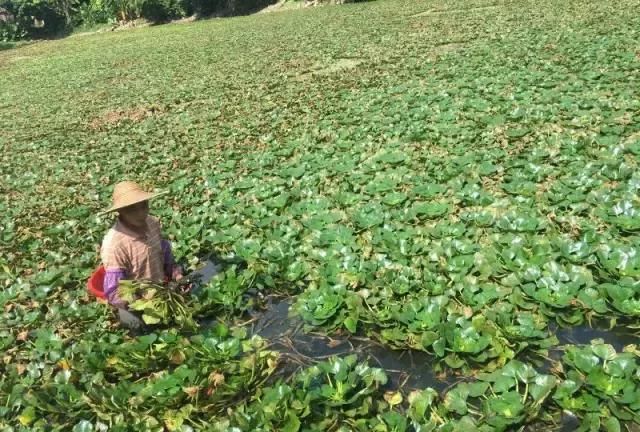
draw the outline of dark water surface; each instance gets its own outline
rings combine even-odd
[[[284,358],[288,360],[283,372],[285,374],[292,372],[299,367],[306,366],[335,355],[344,355],[357,354],[361,360],[368,360],[370,365],[385,369],[390,379],[389,385],[393,387],[401,387],[406,390],[419,389],[429,386],[439,390],[443,390],[457,381],[456,377],[446,379],[435,372],[433,366],[433,356],[423,352],[407,350],[397,351],[388,348],[368,338],[351,335],[333,335],[329,336],[318,333],[304,333],[303,324],[299,319],[289,317],[290,299],[267,298],[267,307],[264,311],[254,313],[250,329],[252,334],[257,334],[271,342],[271,349],[279,351]]]
[[[452,376],[446,377],[435,372],[433,367],[434,357],[424,352],[409,350],[396,351],[388,348],[368,338],[351,335],[341,336],[330,336],[318,333],[304,333],[301,319],[288,316],[292,298],[267,297],[263,303],[264,308],[250,312],[251,319],[247,326],[252,334],[257,334],[269,341],[272,349],[279,352],[284,359],[280,372],[281,376],[287,376],[301,367],[305,367],[335,355],[357,354],[361,360],[368,360],[371,365],[385,369],[389,377],[389,385],[393,387],[401,387],[406,390],[430,387],[441,391],[463,378]],[[202,284],[206,283],[221,270],[222,266],[212,261],[208,260],[190,276],[197,278]]]
[[[260,335],[271,343],[271,348],[278,351],[289,361],[284,363],[282,374],[294,372],[299,367],[306,366],[335,355],[357,354],[361,360],[368,360],[370,364],[385,369],[389,375],[391,387],[402,386],[403,390],[419,389],[430,387],[441,391],[465,378],[460,376],[445,375],[434,371],[434,357],[426,353],[413,350],[392,350],[369,338],[350,335],[327,335],[319,333],[305,333],[300,319],[288,316],[292,299],[269,297],[263,303],[264,309],[252,311],[249,325],[250,333]],[[621,326],[610,329],[606,328],[605,323],[596,323],[593,328],[586,325],[564,328],[555,327],[550,330],[558,337],[559,346],[551,350],[550,358],[558,361],[562,355],[562,345],[571,344],[588,344],[594,339],[602,339],[620,352],[626,345],[640,343],[640,338],[630,330]],[[222,266],[209,260],[193,274],[205,283],[218,273]]]
[[[272,297],[267,299],[266,307],[264,311],[254,313],[251,325],[251,334],[258,334],[271,342],[271,348],[280,352],[286,361],[278,374],[287,377],[298,369],[335,355],[357,354],[361,360],[368,360],[370,365],[382,368],[386,371],[389,378],[388,387],[393,388],[402,388],[403,392],[431,387],[442,393],[458,382],[466,379],[464,377],[434,372],[434,357],[426,353],[412,350],[393,350],[365,337],[343,336],[329,336],[318,333],[303,333],[303,323],[297,318],[289,317],[289,310],[292,300]],[[549,356],[555,360],[560,360],[563,352],[560,346],[568,344],[588,344],[594,339],[602,339],[619,351],[626,345],[639,343],[640,339],[626,329],[618,327],[610,330],[605,328],[594,328],[585,325],[568,328],[559,328],[553,329],[560,343],[559,347],[551,351]],[[569,432],[577,430],[580,426],[580,420],[570,412],[564,411],[554,427],[547,423],[534,423],[523,428],[527,432],[548,431]],[[547,372],[551,364],[543,364],[539,371]]]
[[[611,345],[618,351],[620,351],[627,345],[640,343],[640,338],[629,329],[621,326],[617,326],[612,329],[608,329],[604,323],[595,323],[593,328],[586,325],[582,325],[573,327],[554,329],[554,331],[559,340],[560,344],[588,344],[595,339],[602,339],[606,343]]]
[[[401,387],[404,392],[431,387],[442,393],[466,377],[440,373],[434,371],[434,357],[426,353],[413,350],[392,350],[368,338],[351,335],[327,335],[319,333],[307,333],[303,331],[303,323],[298,317],[289,317],[289,310],[293,300],[289,298],[267,297],[263,303],[263,308],[250,313],[251,319],[247,325],[251,334],[257,334],[269,341],[272,349],[280,352],[283,362],[278,375],[287,377],[297,370],[335,355],[357,354],[361,360],[368,360],[370,365],[379,367],[385,370],[389,378],[388,386],[392,388]],[[573,344],[588,344],[595,339],[601,339],[619,351],[628,344],[640,344],[640,338],[629,329],[623,326],[617,326],[609,330],[605,323],[595,323],[593,328],[587,325],[564,328],[552,327],[551,331],[556,335],[559,341],[558,347],[551,348],[549,356],[552,360],[560,360],[563,352],[562,345]],[[579,420],[569,412],[564,412],[556,427],[549,429],[549,424],[529,425],[525,431],[552,430],[566,432],[576,430],[579,426]],[[203,268],[196,272],[205,283],[220,270],[220,266],[208,261]],[[541,372],[548,370],[551,364],[547,363],[538,367]]]

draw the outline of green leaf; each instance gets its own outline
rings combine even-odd
[[[475,398],[479,397],[485,394],[489,387],[489,383],[485,382],[481,382],[480,381],[473,383],[469,383],[468,387],[469,391],[469,396]]]
[[[405,161],[408,156],[404,153],[400,151],[394,151],[392,152],[385,153],[378,157],[377,159],[382,162],[390,164],[397,164]]]
[[[161,318],[150,314],[144,313],[142,316],[143,320],[145,324],[152,325],[157,324],[161,322]]]
[[[373,205],[369,205],[360,209],[354,216],[354,221],[359,227],[364,229],[379,225],[384,221],[384,215],[380,208]]]
[[[345,327],[348,331],[352,333],[356,333],[357,327],[357,322],[358,322],[357,318],[351,317],[347,317],[344,322]]]
[[[280,209],[286,206],[290,198],[289,194],[285,193],[280,193],[279,195],[265,202],[266,206],[273,208]]]
[[[297,415],[291,411],[290,410],[287,414],[286,421],[283,427],[282,431],[285,432],[296,432],[300,430],[301,423]]]
[[[619,420],[614,417],[607,417],[602,424],[602,425],[607,432],[620,432],[621,430],[621,426]]]
[[[610,361],[616,357],[616,352],[614,348],[610,345],[606,344],[593,344],[591,347],[594,354],[604,360]]]
[[[469,395],[469,389],[467,384],[463,383],[457,385],[445,395],[444,400],[444,406],[448,411],[453,412],[459,415],[465,415],[468,409],[467,406],[467,399]]]
[[[424,183],[426,184],[421,184],[413,188],[412,193],[426,199],[429,199],[441,194],[445,191],[445,188],[441,185],[433,183]]]
[[[536,404],[541,404],[544,400],[555,388],[557,384],[557,377],[550,375],[539,375],[535,377],[534,383],[530,387],[530,394]]]
[[[411,209],[418,218],[426,218],[431,219],[435,218],[440,217],[448,213],[450,210],[449,206],[445,203],[431,202],[433,203],[416,203]]]
[[[391,192],[393,193],[388,193],[383,196],[382,201],[385,204],[391,206],[396,206],[402,203],[407,199],[407,195],[401,192]]]
[[[430,388],[422,390],[415,390],[409,394],[408,399],[410,407],[410,414],[412,419],[417,420],[423,420],[427,411],[433,404],[437,400],[438,396],[437,392]]]
[[[491,398],[486,401],[488,416],[496,416],[506,420],[510,423],[519,421],[522,416],[523,416],[524,406],[521,400],[522,398],[518,392],[508,392],[496,397]],[[495,424],[497,419],[490,418],[490,422]]]
[[[20,424],[24,426],[28,426],[32,424],[37,417],[36,416],[36,411],[34,407],[33,406],[29,406],[24,409],[23,409],[21,413],[18,417]]]

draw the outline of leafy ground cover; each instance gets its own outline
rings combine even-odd
[[[639,170],[640,138],[640,20],[637,1],[451,2],[386,0],[372,3],[140,29],[33,44],[0,52],[0,174],[0,275],[2,308],[0,402],[3,428],[101,430],[103,424],[116,428],[204,428],[203,419],[218,418],[224,427],[252,430],[285,420],[288,430],[344,429],[379,430],[453,430],[457,427],[510,428],[534,421],[549,421],[561,409],[571,410],[589,431],[637,422],[636,350],[616,354],[599,347],[569,347],[557,374],[542,373],[524,361],[558,344],[549,325],[576,325],[598,317],[636,327],[640,308]],[[363,376],[351,359],[334,360],[349,372],[338,380],[354,404],[335,402],[325,365],[298,374],[288,383],[261,385],[273,369],[273,353],[235,333],[229,339],[236,347],[228,357],[192,353],[213,336],[170,333],[171,343],[129,338],[115,328],[111,311],[87,297],[82,286],[99,259],[95,250],[111,221],[95,214],[107,205],[113,183],[127,177],[171,192],[153,204],[180,259],[191,264],[207,251],[244,260],[246,268],[232,267],[203,289],[201,313],[227,321],[241,315],[248,290],[295,295],[295,312],[316,331],[364,334],[394,348],[426,351],[439,360],[440,368],[479,378],[471,387],[459,386],[438,399],[428,390],[418,396],[386,395],[381,373]],[[108,358],[138,351],[119,373]],[[181,362],[171,362],[173,344],[189,346]],[[206,391],[220,376],[232,383],[224,392]],[[302,405],[312,400],[321,412],[305,413]],[[162,358],[152,365],[136,363],[154,354]],[[272,412],[256,401],[275,400]],[[100,350],[112,351],[89,362]]]

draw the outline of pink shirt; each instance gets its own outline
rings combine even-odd
[[[106,271],[103,289],[110,303],[116,306],[124,307],[126,305],[117,297],[117,286],[120,279],[147,280],[160,283],[167,277],[171,277],[174,265],[171,247],[168,241],[161,239],[161,225],[156,217],[148,216],[146,227],[143,231],[133,230],[118,220],[107,233],[103,241],[101,251],[102,263]]]

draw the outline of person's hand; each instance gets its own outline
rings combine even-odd
[[[172,279],[176,281],[178,281],[182,279],[183,277],[182,270],[180,266],[175,266],[172,273]]]

